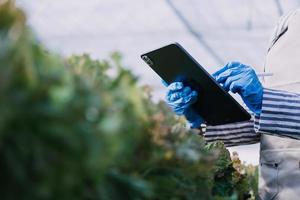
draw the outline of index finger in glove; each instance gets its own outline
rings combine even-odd
[[[216,79],[217,82],[222,83],[226,82],[226,80],[230,77],[238,75],[245,73],[247,68],[242,68],[238,66],[238,67],[231,68],[226,70],[217,76]]]
[[[213,77],[215,78],[222,73],[229,69],[236,67],[237,67],[241,64],[238,62],[230,62],[228,63],[224,66],[224,67],[217,71],[212,74]]]

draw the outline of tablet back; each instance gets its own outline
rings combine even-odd
[[[249,120],[251,116],[233,97],[229,94],[202,68],[179,44],[175,43],[150,52],[142,55],[142,59],[166,82],[169,84],[176,81],[180,81],[184,83],[184,85],[189,86],[198,92],[198,101],[193,105],[193,109],[201,115],[209,125],[218,125]]]

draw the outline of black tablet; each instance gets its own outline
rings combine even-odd
[[[218,125],[249,120],[251,117],[249,113],[227,92],[223,89],[197,61],[190,55],[187,52],[183,47],[176,43],[175,44],[171,44],[142,55],[141,57],[164,81],[169,84],[176,81],[180,81],[184,83],[184,85],[189,86],[198,92],[199,100],[193,105],[193,109],[201,115],[208,125]]]

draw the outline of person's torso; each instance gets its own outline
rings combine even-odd
[[[273,136],[263,132],[261,138],[259,185],[259,192],[260,198],[264,200],[275,199],[293,200],[300,198],[300,140],[284,137]],[[279,89],[291,92],[300,92],[300,9],[290,14],[281,24],[274,39],[271,47],[266,58],[265,68],[266,72],[272,72],[274,76],[265,78],[265,86],[270,88]]]
[[[266,134],[262,134],[261,137],[260,163],[259,182],[259,190],[260,198],[264,200],[276,199],[277,200],[294,200],[300,198],[300,140],[283,137],[274,136]]]
[[[279,23],[271,42],[268,53],[266,57],[265,66],[265,71],[274,74],[269,77],[265,77],[264,85],[268,88],[283,90],[291,92],[296,92],[300,93],[300,9],[297,10],[287,15],[287,17],[283,17]]]

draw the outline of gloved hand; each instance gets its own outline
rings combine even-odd
[[[196,101],[198,95],[196,91],[194,91],[189,87],[185,87],[182,82],[174,82],[168,86],[168,91],[166,97],[167,104],[168,104],[177,115],[184,115],[190,124],[191,129],[192,128],[198,128],[204,121],[201,116],[194,111],[191,107]]]
[[[245,65],[238,62],[230,62],[221,69],[213,74],[214,78],[221,84],[223,84],[223,88],[228,91],[230,91],[234,93],[238,93],[241,97],[250,110],[259,115],[261,113],[263,93],[263,88],[253,68]]]

